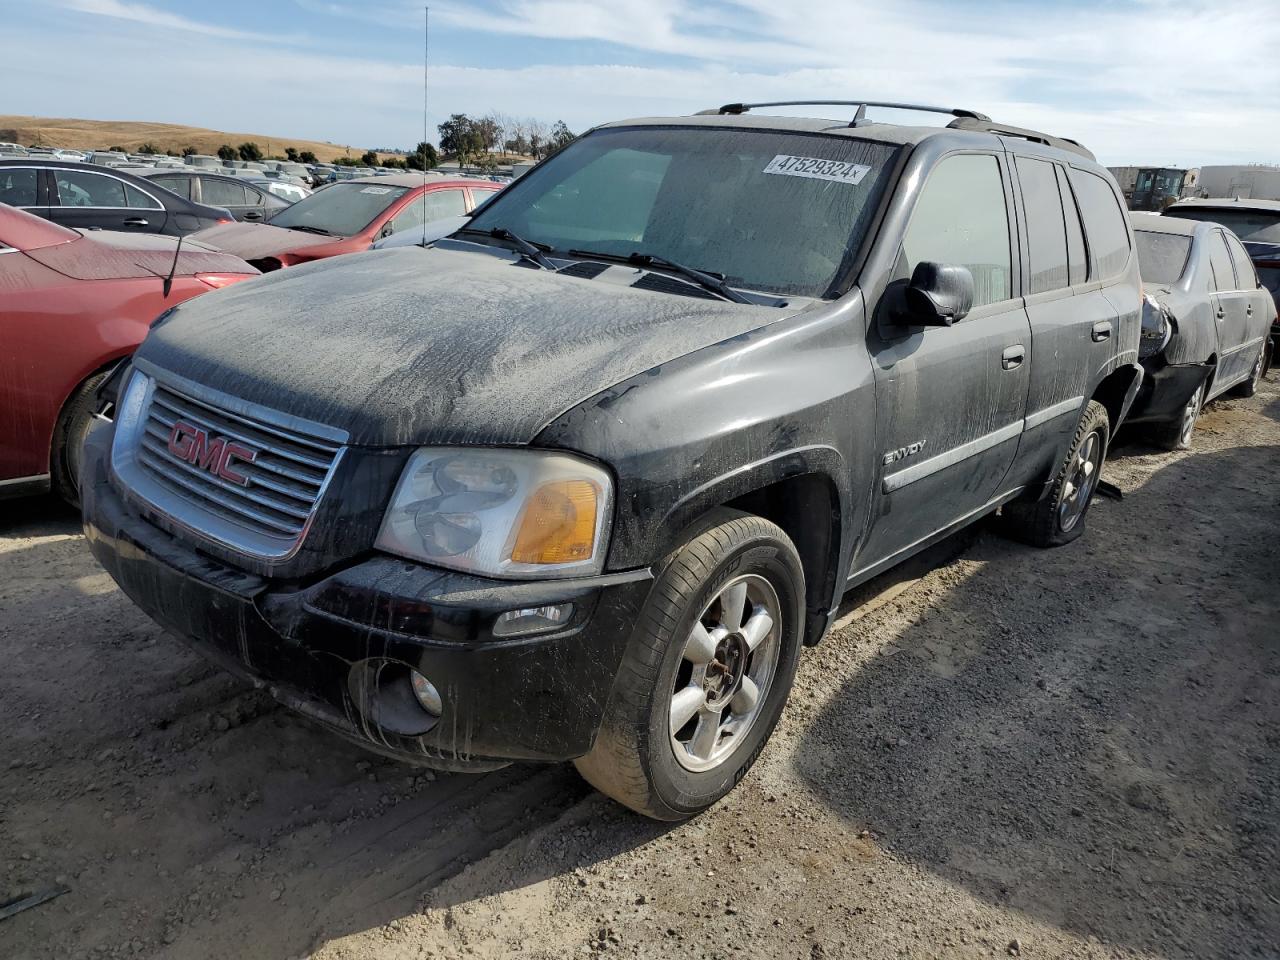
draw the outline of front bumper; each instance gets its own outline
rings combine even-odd
[[[84,528],[92,552],[128,596],[152,618],[217,663],[265,688],[283,703],[372,750],[409,761],[450,769],[487,769],[515,760],[558,761],[580,756],[592,747],[628,638],[651,584],[647,570],[571,581],[504,582],[439,570],[391,557],[372,555],[313,581],[276,581],[222,564],[148,522],[115,487],[109,475],[110,427],[93,431],[85,444],[81,482]],[[352,675],[403,678],[410,667],[429,679],[442,696],[443,713],[425,733],[397,733],[382,722],[373,702],[382,691],[352,683]],[[495,638],[490,629],[497,616],[510,609],[571,602],[575,610],[565,627],[554,632],[516,638]]]
[[[1192,394],[1208,375],[1210,369],[1202,364],[1168,364],[1159,356],[1142,360],[1144,375],[1137,395],[1125,421],[1129,424],[1140,423],[1167,422],[1179,419]]]

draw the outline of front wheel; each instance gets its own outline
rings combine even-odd
[[[1055,477],[1049,493],[1034,503],[1013,502],[1005,506],[1002,518],[1005,531],[1014,538],[1034,546],[1047,547],[1064,545],[1079,537],[1084,532],[1085,518],[1100,479],[1110,436],[1110,421],[1105,407],[1096,401],[1089,401],[1077,427],[1069,450]]]
[[[575,762],[580,773],[597,789],[635,811],[659,820],[679,821],[706,809],[730,791],[753,764],[776,725],[791,688],[799,656],[803,618],[804,577],[798,552],[783,530],[760,517],[722,509],[705,530],[672,555],[659,573],[631,637],[593,750]]]
[[[79,476],[83,444],[88,434],[96,404],[96,393],[111,371],[103,371],[88,377],[76,390],[66,402],[55,427],[50,459],[52,487],[70,506],[79,508]]]
[[[1184,450],[1190,448],[1196,424],[1202,409],[1206,386],[1202,382],[1189,398],[1178,420],[1160,424],[1151,428],[1149,432],[1149,438],[1152,443],[1166,450]]]

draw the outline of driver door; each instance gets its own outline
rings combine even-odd
[[[851,576],[885,563],[952,524],[982,509],[997,494],[1016,453],[1022,430],[1031,361],[1030,327],[1014,267],[1013,190],[1005,156],[963,153],[949,155],[935,165],[923,187],[904,234],[895,274],[904,282],[921,261],[967,266],[976,281],[972,312],[950,327],[914,325],[877,319],[869,342],[876,382],[878,484],[873,496],[872,525],[856,557]]]

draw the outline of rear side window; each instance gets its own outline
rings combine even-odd
[[[191,179],[187,177],[152,177],[151,180],[161,186],[187,199],[191,199]]]
[[[1103,280],[1113,277],[1122,271],[1127,263],[1130,249],[1127,221],[1111,187],[1107,181],[1089,172],[1072,169],[1070,176],[1082,212],[1087,238],[1098,272],[1097,278]]]
[[[974,308],[1011,298],[1011,250],[1006,201],[998,161],[990,155],[956,155],[944,159],[930,174],[914,210],[902,244],[908,277],[919,263],[929,261],[967,267],[973,275],[975,286]]]
[[[1226,240],[1234,266],[1239,289],[1255,289],[1258,282],[1252,261],[1236,237],[1227,233]]]
[[[1228,291],[1236,289],[1236,282],[1230,256],[1221,231],[1213,230],[1209,239],[1210,266],[1212,271],[1214,291]]]
[[[59,203],[65,207],[93,207],[126,208],[127,204],[123,182],[113,177],[89,172],[60,170],[55,173]]]
[[[1069,284],[1067,240],[1062,201],[1053,164],[1045,161],[1021,157],[1016,157],[1016,162],[1026,214],[1027,223],[1030,271],[1029,293],[1034,294],[1064,288]]]
[[[1181,278],[1190,255],[1191,240],[1189,236],[1140,230],[1134,232],[1142,280],[1147,283],[1174,284]]]
[[[33,206],[37,204],[37,171],[32,168],[16,168],[0,168],[0,202],[12,206]]]
[[[214,178],[201,178],[201,194],[203,203],[216,206],[229,206],[233,205],[242,206],[246,204],[246,193],[243,185]]]
[[[1088,259],[1079,210],[1065,170],[1061,167],[1055,167],[1059,190],[1064,209],[1067,240],[1069,283],[1073,285],[1085,282],[1088,278]]]
[[[148,194],[130,184],[125,184],[125,189],[128,207],[136,209],[162,209],[162,205],[155,199]]]

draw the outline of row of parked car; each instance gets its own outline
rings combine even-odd
[[[2,469],[80,499],[89,548],[130,598],[173,633],[334,731],[380,753],[447,769],[486,770],[514,761],[571,761],[600,790],[652,818],[688,818],[726,794],[757,758],[786,703],[802,648],[821,641],[846,591],[973,521],[997,512],[1001,530],[1036,547],[1059,547],[1081,536],[1115,431],[1144,419],[1169,446],[1186,445],[1201,404],[1226,390],[1253,391],[1266,368],[1276,308],[1237,237],[1217,223],[1128,215],[1113,177],[1078,143],[962,110],[916,107],[948,117],[943,129],[869,121],[866,102],[849,104],[853,122],[775,117],[738,102],[699,115],[619,122],[592,130],[500,192],[496,183],[403,176],[336,182],[261,224],[224,222],[187,236],[181,254],[139,259],[139,236],[61,227],[64,169],[37,167],[30,209],[0,208],[0,294],[6,335]],[[87,283],[150,284],[126,323],[114,323],[65,291]],[[37,375],[82,340],[100,342],[45,382]],[[17,167],[0,166],[0,190],[15,190]]]

